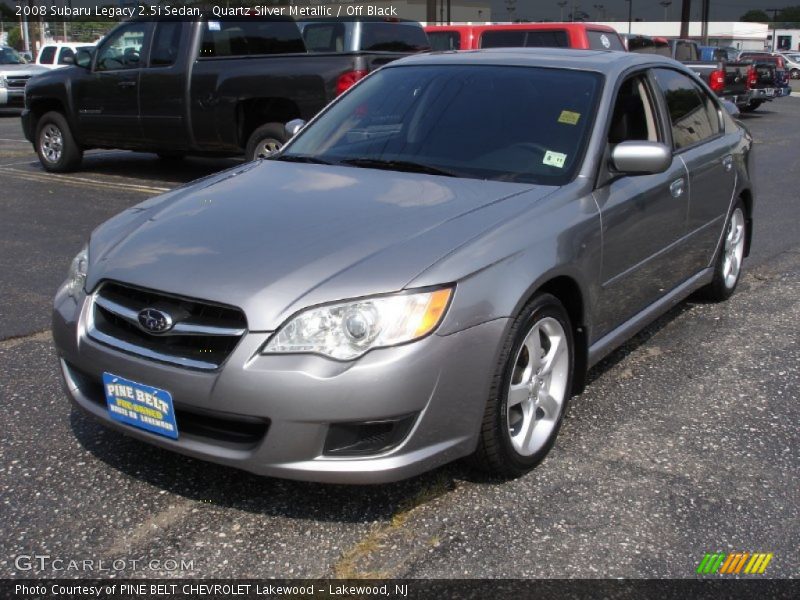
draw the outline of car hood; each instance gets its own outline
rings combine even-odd
[[[173,294],[237,306],[244,310],[252,331],[271,331],[298,309],[321,303],[403,289],[415,276],[455,249],[522,211],[555,189],[548,187],[332,166],[261,160],[154,198],[115,217],[94,232],[90,246],[90,267],[87,290],[107,278]]]
[[[44,72],[48,70],[44,67],[33,64],[0,64],[0,73],[21,74],[32,73],[32,74]]]

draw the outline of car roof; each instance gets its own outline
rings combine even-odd
[[[586,30],[607,32],[617,34],[618,32],[612,27],[605,25],[592,23],[554,22],[531,22],[527,23],[482,24],[452,25],[446,25],[432,24],[425,27],[426,31],[448,31],[461,30],[459,31],[471,30],[483,32],[489,30],[498,30],[502,31],[509,30]]]
[[[518,66],[530,66],[594,71],[609,74],[623,71],[638,65],[661,64],[668,66],[683,66],[672,59],[653,54],[630,53],[626,52],[553,48],[493,48],[488,49],[461,51],[445,51],[411,56],[392,63],[388,66],[439,64]]]

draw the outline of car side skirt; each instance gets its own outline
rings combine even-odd
[[[649,306],[596,341],[590,346],[588,354],[588,367],[592,367],[616,348],[633,336],[647,325],[668,311],[692,293],[712,281],[714,272],[713,268],[709,267],[702,270]]]

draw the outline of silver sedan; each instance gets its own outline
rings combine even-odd
[[[290,124],[298,133],[278,154],[212,176],[134,206],[97,228],[55,297],[53,332],[69,396],[79,407],[114,429],[163,448],[265,475],[331,482],[372,483],[402,479],[465,456],[496,476],[516,477],[536,466],[553,446],[570,397],[583,389],[586,370],[659,315],[695,291],[717,302],[734,293],[749,246],[754,202],[749,170],[751,139],[700,79],[678,63],[658,56],[572,50],[508,49],[418,56],[394,62],[367,77],[306,125]]]

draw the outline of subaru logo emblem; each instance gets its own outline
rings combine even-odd
[[[150,333],[162,333],[167,331],[172,328],[173,324],[172,316],[160,310],[153,308],[146,308],[138,313],[138,319],[139,323],[144,330]]]

